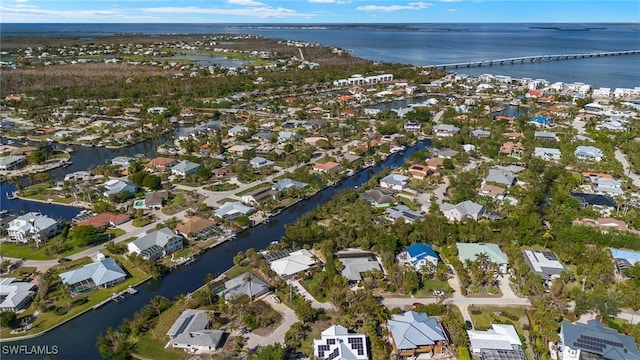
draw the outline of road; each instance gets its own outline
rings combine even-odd
[[[622,164],[624,171],[625,175],[629,176],[636,187],[636,188],[640,189],[640,176],[633,171],[631,170],[631,166],[627,160],[625,154],[623,154],[617,147],[615,150],[615,158]]]
[[[261,336],[256,334],[250,333],[247,335],[248,339],[246,343],[246,347],[252,350],[256,350],[258,347],[270,344],[275,344],[277,343],[284,344],[285,334],[291,327],[295,323],[299,321],[298,317],[293,310],[288,307],[283,303],[276,303],[271,297],[270,293],[260,299],[265,302],[282,315],[284,321],[272,332],[266,336]]]

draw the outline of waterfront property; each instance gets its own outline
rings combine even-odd
[[[7,155],[9,156],[0,157],[0,171],[6,171],[18,169],[26,164],[24,156],[20,155]]]
[[[587,323],[576,322],[572,324],[567,322],[562,322],[560,333],[560,340],[558,348],[558,354],[564,360],[593,359],[626,360],[640,360],[640,354],[633,338],[627,335],[618,333],[615,329],[607,328],[597,320],[588,320]]]
[[[394,314],[387,322],[387,327],[389,331],[389,341],[392,346],[392,354],[401,358],[420,357],[423,353],[429,358],[435,355],[443,353],[444,347],[448,341],[442,326],[435,317],[431,317],[424,313],[420,313],[413,311],[409,311],[402,314]]]
[[[157,157],[152,159],[147,163],[145,164],[145,168],[150,171],[155,172],[162,172],[167,171],[177,163],[176,159],[165,157]]]
[[[293,189],[300,188],[304,188],[308,186],[308,184],[293,180],[288,178],[284,178],[279,180],[271,186],[272,191],[273,190],[280,191]]]
[[[0,278],[0,311],[7,311],[16,312],[26,307],[32,298],[36,285],[32,283],[24,282],[17,282],[15,278],[9,277],[11,278]]]
[[[221,207],[214,212],[215,216],[219,218],[232,221],[242,216],[247,216],[255,211],[253,208],[236,201],[237,202],[228,202],[224,203]]]
[[[180,250],[183,246],[183,238],[175,233],[170,228],[163,228],[161,229],[147,234],[127,244],[129,253],[140,255],[146,260],[156,260],[162,257]]]
[[[175,348],[181,348],[190,353],[210,352],[220,348],[224,332],[220,330],[213,330],[209,329],[211,324],[209,312],[207,310],[185,309],[173,324],[167,333],[170,339],[171,346]]]
[[[290,252],[287,256],[270,261],[270,268],[282,278],[290,278],[294,276],[298,273],[307,270],[316,264],[316,258],[314,254],[305,249]]]
[[[313,339],[314,358],[317,359],[327,360],[340,359],[365,360],[369,359],[366,336],[364,334],[350,333],[345,327],[338,325],[334,325],[321,332],[321,339]]]
[[[59,233],[61,229],[61,224],[55,220],[45,215],[34,212],[30,212],[16,218],[9,223],[7,230],[9,240],[14,242],[25,243],[32,241],[38,244],[45,241]]]
[[[269,285],[257,277],[250,273],[244,273],[225,282],[225,286],[224,297],[227,301],[239,296],[246,295],[252,300],[253,300],[265,294],[269,291]]]
[[[379,183],[381,188],[386,188],[394,190],[402,190],[407,187],[408,183],[408,177],[400,174],[393,173],[388,175],[381,179],[380,179]]]
[[[185,222],[182,222],[176,226],[176,231],[183,235],[185,237],[191,239],[198,239],[200,238],[205,239],[209,237],[213,234],[218,233],[217,227],[215,222],[209,219],[203,218],[198,216],[194,216],[190,218]]]
[[[112,286],[125,280],[127,275],[121,267],[111,258],[107,258],[99,254],[97,260],[78,269],[59,274],[62,283],[68,285],[69,289],[72,294],[81,294],[99,288],[107,288]]]
[[[527,358],[522,348],[522,343],[514,326],[513,325],[491,324],[491,328],[485,331],[471,330],[467,330],[471,348],[473,353],[478,355],[483,359],[526,360]]]
[[[380,208],[388,207],[393,205],[397,202],[392,195],[394,193],[388,189],[373,189],[364,191],[360,196],[363,199],[373,206],[373,207]]]

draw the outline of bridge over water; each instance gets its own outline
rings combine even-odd
[[[543,62],[574,59],[589,58],[613,56],[628,55],[640,54],[640,50],[624,50],[622,51],[599,52],[587,53],[564,54],[548,55],[540,55],[517,57],[489,60],[483,60],[457,63],[439,64],[423,66],[425,68],[434,68],[443,69],[454,68],[475,67],[499,65]]]

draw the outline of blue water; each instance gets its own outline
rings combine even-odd
[[[239,25],[223,24],[0,24],[0,30],[4,36],[20,34],[66,34],[85,38],[110,35],[119,33],[162,34],[185,34],[189,33],[206,34],[236,33],[255,34],[275,38],[312,42],[341,48],[356,56],[371,60],[424,66],[438,64],[507,58],[520,56],[577,53],[640,49],[640,24],[510,24],[402,24],[316,25],[302,24],[272,25],[250,24]],[[473,76],[490,73],[522,78],[545,79],[552,82],[582,82],[597,87],[631,87],[640,86],[639,55],[622,56],[569,60],[563,61],[462,69],[455,71]]]

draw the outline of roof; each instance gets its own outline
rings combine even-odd
[[[603,157],[604,153],[599,149],[593,146],[577,146],[575,152],[576,156],[581,156],[579,155],[586,156]]]
[[[617,204],[615,200],[610,196],[598,194],[571,192],[570,195],[573,198],[577,200],[583,205],[590,205],[603,206],[607,207],[616,208]]]
[[[118,194],[125,191],[135,192],[136,188],[134,184],[124,181],[116,179],[107,181],[104,185],[104,193],[106,196],[111,195]]]
[[[171,168],[172,172],[187,173],[188,173],[197,169],[200,167],[200,164],[194,163],[189,161],[183,160]]]
[[[497,244],[487,243],[456,243],[460,260],[463,262],[467,260],[474,261],[476,260],[478,254],[485,253],[489,258],[493,262],[499,264],[508,264],[508,259],[504,253],[502,252]]]
[[[34,284],[25,282],[15,282],[16,278],[0,278],[0,298],[4,298],[0,305],[0,309],[17,309],[26,298],[30,296],[30,292],[35,286]]]
[[[368,190],[362,193],[361,197],[370,203],[383,204],[391,204],[395,203],[395,199],[392,195],[392,191],[388,189],[375,189],[371,190]]]
[[[288,178],[284,178],[277,181],[277,182],[272,185],[271,189],[279,191],[295,188],[303,188],[308,186],[308,184],[293,180]]]
[[[222,338],[224,332],[219,330],[208,330],[207,327],[210,322],[208,312],[204,310],[185,309],[182,313],[176,320],[167,333],[172,340],[171,341],[174,346],[178,345],[200,347],[206,347],[217,348]]]
[[[398,218],[402,218],[410,222],[412,222],[419,218],[421,218],[427,214],[423,211],[415,211],[411,209],[405,205],[396,205],[385,210],[385,214],[393,220],[397,220]]]
[[[236,277],[225,282],[226,291],[224,297],[228,300],[237,296],[246,295],[255,297],[265,293],[269,290],[269,286],[259,278],[249,273],[244,273]]]
[[[446,337],[441,326],[434,317],[430,317],[426,314],[413,311],[409,311],[402,314],[393,314],[391,320],[387,320],[387,326],[395,343],[397,349],[415,349],[421,346],[428,345],[433,345],[440,341],[445,341]]]
[[[175,234],[171,229],[167,228],[162,228],[162,229],[152,232],[141,237],[133,241],[136,247],[142,251],[155,245],[161,247],[165,247],[168,242],[174,238],[179,237],[179,235]]]
[[[560,262],[553,252],[549,251],[539,251],[525,250],[523,252],[524,260],[534,273],[539,275],[546,280],[550,279],[560,274],[561,272],[566,270],[565,266]]]
[[[123,280],[126,278],[126,274],[118,264],[111,258],[105,258],[98,261],[85,265],[81,268],[60,274],[59,275],[63,283],[70,285],[91,279],[96,286],[100,286],[119,280]]]
[[[393,185],[406,186],[407,184],[408,177],[404,175],[398,174],[394,174],[392,173],[380,179],[380,183],[387,183]]]
[[[48,229],[48,228],[57,224],[57,221],[45,215],[43,215],[37,212],[30,212],[25,214],[24,214],[9,222],[9,230],[26,232],[31,231],[32,227],[30,222],[33,221],[33,226],[35,229],[42,230]]]
[[[159,190],[161,191],[150,192],[145,195],[145,206],[161,205],[163,201],[168,199],[168,195],[169,195],[168,191],[164,190]]]
[[[517,176],[512,172],[500,169],[489,169],[489,173],[485,179],[486,182],[491,182],[501,184],[508,186],[512,186]]]
[[[148,164],[151,164],[155,166],[165,166],[169,164],[174,163],[176,160],[172,158],[164,157],[157,157],[155,158],[150,160]]]
[[[337,359],[360,360],[369,359],[366,337],[364,334],[349,333],[347,329],[339,325],[334,325],[321,332],[322,339],[314,339],[314,358],[330,360]]]
[[[247,215],[253,211],[253,208],[236,201],[237,202],[227,202],[220,207],[220,208],[215,211],[215,215],[222,218],[238,214]]]
[[[340,274],[351,281],[358,281],[362,280],[361,273],[374,270],[382,270],[381,266],[378,261],[367,256],[368,257],[360,257],[338,258],[344,266],[344,268]]]
[[[307,250],[304,249],[292,252],[286,257],[275,260],[270,263],[272,270],[281,276],[289,276],[305,270],[314,265],[316,262],[312,253]]]
[[[600,355],[609,360],[629,360],[640,359],[640,354],[633,338],[627,335],[620,334],[614,329],[604,327],[598,320],[588,320],[586,324],[578,322],[571,324],[564,321],[561,326],[560,335],[562,341],[565,346],[575,350],[580,350]]]
[[[183,234],[188,234],[192,233],[195,234],[201,231],[211,227],[215,225],[214,221],[204,218],[196,216],[192,216],[187,222],[178,224],[176,227],[176,230]]]
[[[431,244],[421,243],[417,243],[406,248],[407,253],[409,256],[410,260],[413,265],[423,259],[434,258],[438,260],[438,256],[433,249]]]
[[[440,207],[443,212],[446,211],[456,210],[463,216],[473,216],[480,213],[484,208],[483,206],[472,201],[468,200],[457,204],[451,204],[444,201]]]
[[[76,223],[77,226],[83,226],[87,225],[95,227],[99,227],[108,226],[112,224],[117,225],[125,222],[129,220],[130,216],[126,214],[114,214],[110,212],[106,212],[94,216]]]
[[[316,169],[325,170],[330,170],[340,166],[340,164],[336,162],[328,161],[330,162],[322,163],[316,163],[312,166]]]
[[[500,349],[511,350],[513,349],[512,345],[522,345],[522,344],[515,328],[513,325],[491,324],[491,328],[485,331],[467,330],[468,335],[471,343],[471,348],[484,349]]]

